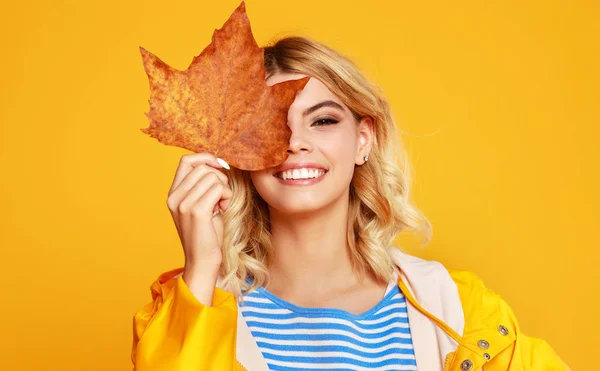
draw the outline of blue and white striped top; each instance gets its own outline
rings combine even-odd
[[[353,314],[337,308],[315,308],[299,307],[276,296],[262,287],[244,296],[244,304],[240,306],[241,312],[270,369],[281,371],[304,370],[417,370],[414,351],[410,333],[405,298],[400,290],[395,277],[390,282],[383,299],[375,306],[362,314]]]

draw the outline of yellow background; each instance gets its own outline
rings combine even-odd
[[[457,2],[371,1],[248,1],[247,9],[259,46],[281,33],[311,36],[350,56],[387,93],[415,167],[414,200],[434,224],[434,240],[424,249],[416,248],[415,240],[406,236],[409,252],[442,262],[448,267],[473,271],[512,305],[525,333],[546,339],[574,370],[597,368],[599,253],[598,222],[599,56],[598,2],[588,1],[461,1]],[[2,275],[0,369],[5,370],[130,370],[131,322],[134,311],[150,300],[149,286],[159,273],[183,264],[180,244],[165,201],[179,158],[189,151],[163,145],[139,131],[147,126],[148,84],[138,46],[144,47],[172,66],[184,70],[240,3],[236,1],[104,1],[5,2],[1,7],[2,67],[0,127],[2,229],[0,236]]]

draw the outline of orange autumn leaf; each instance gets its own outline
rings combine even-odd
[[[236,168],[247,170],[259,170],[278,165],[286,160],[291,131],[287,124],[287,114],[297,92],[305,86],[310,77],[282,82],[270,87],[266,85],[263,51],[253,37],[243,1],[219,30],[214,31],[211,42],[199,55],[194,57],[189,67],[183,71],[176,70],[140,46],[144,67],[149,79],[150,93],[150,111],[145,113],[150,123],[149,127],[140,130],[164,144],[181,147],[195,152],[209,152],[223,159]]]

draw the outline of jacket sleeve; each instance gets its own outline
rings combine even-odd
[[[233,294],[216,287],[214,292],[212,306],[207,306],[200,303],[186,285],[181,274],[183,267],[162,273],[151,286],[152,301],[136,312],[133,318],[133,341],[131,355],[134,371],[152,371],[165,370],[174,371],[209,370],[213,369],[232,370],[235,359],[236,327],[237,323],[237,305]]]
[[[499,311],[507,313],[509,319],[508,323],[516,335],[515,342],[510,346],[498,354],[490,363],[489,371],[501,370],[514,371],[526,370],[531,371],[571,371],[571,368],[563,361],[549,344],[545,340],[527,335],[522,332],[518,322],[510,306],[503,299],[499,298]],[[483,370],[487,371],[489,369],[484,367]]]
[[[465,318],[465,332],[463,336],[464,347],[461,347],[461,352],[468,352],[470,356],[477,358],[477,363],[482,365],[482,371],[572,371],[563,361],[546,341],[524,334],[512,309],[502,297],[485,286],[482,280],[472,272],[450,270],[451,275],[456,283],[461,297]],[[480,349],[478,342],[481,338],[488,341],[489,349]],[[456,369],[460,369],[461,357],[457,357]],[[485,353],[492,356],[489,361],[485,360]]]

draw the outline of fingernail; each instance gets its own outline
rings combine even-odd
[[[229,170],[230,170],[230,167],[226,161],[220,158],[218,158],[216,159],[219,164],[225,168]]]

